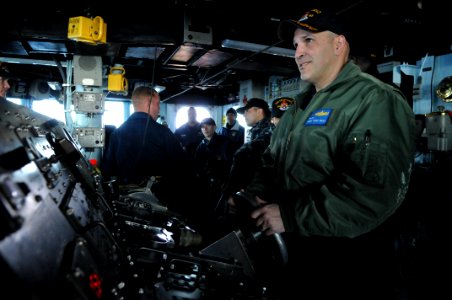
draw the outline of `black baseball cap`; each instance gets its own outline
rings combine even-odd
[[[213,118],[206,118],[202,120],[200,124],[202,125],[200,126],[205,125],[212,125],[216,126],[216,124]]]
[[[282,97],[275,99],[272,103],[272,117],[274,117],[281,118],[284,113],[295,101],[293,98],[287,97]]]
[[[297,20],[291,19],[285,20],[280,23],[278,30],[278,35],[281,40],[286,41],[292,41],[293,37],[294,29],[299,28],[314,33],[326,31],[330,31],[340,35],[348,36],[348,32],[345,25],[342,21],[337,14],[328,11],[323,9],[315,8],[308,11],[302,15],[302,17]]]
[[[260,108],[264,110],[266,116],[270,116],[270,109],[268,104],[265,100],[258,98],[252,98],[248,100],[245,106],[238,108],[237,111],[240,114],[244,114],[245,110],[250,109],[248,108],[255,107]]]

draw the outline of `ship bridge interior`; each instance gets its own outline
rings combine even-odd
[[[306,287],[298,275],[306,275],[304,267],[288,272],[289,249],[294,246],[290,235],[265,235],[249,221],[254,202],[235,194],[235,200],[242,201],[244,212],[239,226],[221,236],[217,226],[206,226],[218,239],[207,240],[196,226],[212,217],[197,201],[205,196],[205,188],[194,194],[177,185],[185,180],[166,182],[159,176],[153,176],[142,186],[127,186],[104,177],[100,169],[109,134],[131,115],[131,93],[136,86],[152,86],[160,91],[159,116],[156,121],[175,132],[177,113],[190,106],[203,106],[218,125],[225,124],[227,109],[244,105],[246,98],[259,97],[270,103],[277,95],[290,96],[299,91],[301,80],[294,59],[294,46],[278,39],[277,32],[281,20],[299,18],[308,8],[325,7],[337,14],[347,26],[354,60],[374,67],[373,74],[388,83],[399,86],[414,112],[416,124],[416,151],[409,179],[402,171],[401,181],[410,183],[397,191],[397,197],[406,192],[404,201],[387,222],[391,226],[390,237],[371,250],[376,256],[384,249],[392,274],[384,278],[375,272],[375,287],[390,288],[392,297],[378,298],[397,300],[450,299],[447,263],[450,259],[449,243],[452,154],[452,37],[450,33],[450,10],[446,1],[426,0],[310,0],[306,1],[172,0],[111,2],[82,0],[76,1],[47,0],[30,2],[2,1],[0,22],[0,63],[6,63],[12,84],[5,99],[0,101],[0,272],[2,279],[2,298],[30,299],[185,300],[255,300],[314,299],[300,296]],[[326,256],[337,255],[343,267],[335,269],[337,278],[346,283],[339,288],[359,287],[356,283],[347,281],[348,261],[343,259],[344,249],[331,247],[314,237],[318,247],[307,248],[306,263],[315,265],[320,290],[331,291],[329,299],[340,298],[333,287],[324,285],[325,272],[309,254],[315,254],[327,266]],[[356,191],[345,183],[331,183],[322,177],[321,189],[336,196]],[[356,145],[356,159],[380,166],[383,162],[378,159],[368,160],[367,151],[370,140],[367,129],[364,142]],[[45,111],[62,111],[62,120],[37,110],[32,104],[45,103],[50,96],[57,108],[45,107]],[[175,211],[156,196],[164,187],[182,207]],[[369,289],[357,299],[375,299],[375,291]],[[394,143],[378,150],[382,158],[393,149]],[[365,258],[375,266],[380,262],[371,255]],[[288,285],[297,292],[284,298]],[[108,104],[119,104],[120,110],[106,108]],[[350,173],[362,171],[352,165]],[[397,124],[397,116],[386,119]],[[337,185],[337,194],[328,188]]]
[[[225,0],[170,0],[166,1],[153,1],[147,4],[137,1],[130,1],[121,5],[106,4],[101,1],[79,1],[72,3],[56,1],[37,2],[25,5],[9,1],[6,5],[0,23],[2,30],[0,34],[0,60],[14,63],[12,67],[18,76],[24,80],[40,76],[43,80],[63,83],[66,74],[56,67],[78,55],[101,56],[102,71],[104,78],[116,64],[123,66],[129,83],[126,91],[132,90],[137,82],[146,82],[163,88],[162,100],[172,103],[178,103],[193,94],[210,104],[222,105],[235,101],[238,96],[241,81],[252,79],[267,85],[271,75],[286,79],[298,77],[298,72],[293,60],[294,49],[290,42],[281,42],[277,35],[278,23],[285,19],[298,19],[308,8],[323,7],[338,14],[348,25],[352,42],[352,55],[369,59],[374,65],[394,61],[414,63],[426,55],[441,55],[450,51],[451,38],[439,29],[447,27],[447,10],[434,1],[408,0],[394,2],[388,0],[306,1],[296,4],[285,0],[274,2]],[[102,37],[95,41],[85,42],[81,37],[68,34],[70,18],[98,19],[106,25]],[[106,83],[102,83],[106,91]]]

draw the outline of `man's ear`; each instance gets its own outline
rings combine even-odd
[[[345,38],[345,36],[341,35],[337,35],[339,36],[335,37],[335,51],[336,55],[338,55],[342,53],[345,49],[345,46],[347,42]]]

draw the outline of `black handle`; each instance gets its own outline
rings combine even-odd
[[[237,211],[240,218],[241,223],[250,228],[252,228],[252,239],[256,241],[256,243],[259,239],[266,238],[273,239],[276,245],[278,256],[279,264],[284,267],[288,261],[288,253],[286,245],[284,240],[280,233],[275,233],[269,236],[267,236],[261,232],[259,228],[256,227],[254,220],[250,216],[253,210],[255,210],[259,206],[257,202],[254,197],[249,194],[245,192],[238,192],[233,195],[234,202],[237,207]]]

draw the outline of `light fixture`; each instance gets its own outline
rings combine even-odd
[[[62,86],[60,82],[56,81],[48,81],[47,83],[52,90],[56,91],[60,91],[62,90]]]
[[[143,86],[147,87],[151,87],[153,85],[150,82],[146,81],[136,81],[134,84],[134,89],[137,89],[135,88]],[[153,88],[159,93],[165,90],[166,88],[166,87],[161,85],[155,84],[154,83]]]
[[[260,52],[268,54],[286,57],[294,58],[295,50],[291,49],[284,48],[265,45],[246,42],[234,40],[226,39],[223,40],[221,45],[225,48],[229,48],[239,50],[249,51],[256,52]]]
[[[158,85],[154,85],[154,89],[159,93],[165,90],[167,88],[164,86]]]
[[[448,77],[443,78],[440,82],[436,90],[436,95],[440,98],[445,102],[452,102],[452,76],[448,76]]]

